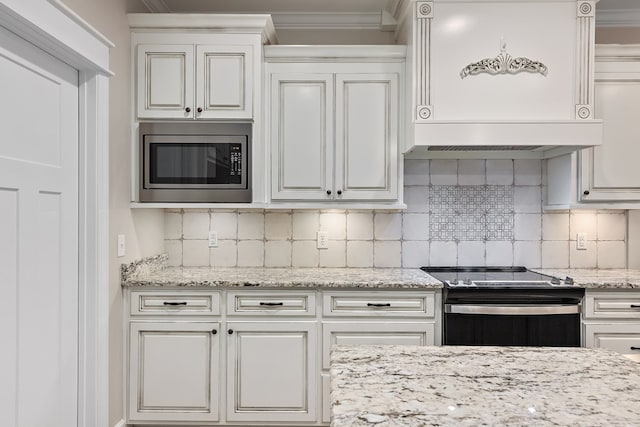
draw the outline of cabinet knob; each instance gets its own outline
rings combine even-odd
[[[326,190],[326,194],[329,195],[333,194],[332,193],[332,191],[330,190]]]
[[[191,112],[191,108],[190,107],[186,107],[185,110],[188,114],[189,113]]]
[[[235,332],[231,329],[229,329],[228,332],[229,335],[233,334]]]
[[[337,194],[340,195],[342,194],[342,190],[337,190]]]
[[[198,113],[202,113],[203,109],[200,107],[198,107],[197,110]]]
[[[590,191],[588,190],[584,190],[583,193],[585,195],[589,195],[590,193]]]
[[[210,332],[214,335],[218,334],[217,333],[217,330],[215,329],[214,329]]]

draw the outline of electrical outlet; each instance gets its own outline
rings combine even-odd
[[[326,231],[318,231],[317,234],[317,248],[320,249],[328,249],[328,232]]]
[[[208,245],[210,248],[217,247],[218,247],[218,238],[217,231],[209,231],[208,238]]]
[[[576,249],[579,250],[586,250],[587,248],[587,234],[585,233],[577,233],[576,242]]]
[[[124,234],[120,234],[118,235],[117,236],[117,256],[120,257],[124,257],[126,253],[126,247],[125,236]]]

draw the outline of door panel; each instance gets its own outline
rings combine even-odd
[[[233,331],[228,337],[228,388],[227,419],[233,421],[315,421],[316,387],[315,322],[260,323],[243,322],[230,322],[227,327]]]
[[[272,142],[272,198],[276,200],[294,200],[298,199],[317,200],[331,199],[326,190],[333,190],[333,76],[329,74],[274,74],[272,78],[272,118],[271,122]]]
[[[387,199],[392,200],[397,198],[397,108],[397,74],[346,75],[339,73],[336,77],[336,188],[342,191],[341,199]]]
[[[35,426],[77,426],[78,339],[78,72],[0,28],[0,92],[0,113],[3,117],[2,136],[0,140],[0,221],[2,230],[0,248],[0,286],[6,306],[0,312],[0,338],[5,350],[0,352],[0,406],[3,414],[3,424],[20,427]]]

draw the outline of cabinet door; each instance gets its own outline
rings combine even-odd
[[[231,421],[262,422],[314,422],[316,418],[316,379],[318,375],[316,368],[316,324],[312,322],[228,322],[227,392],[227,419]]]
[[[640,170],[637,163],[640,153],[640,61],[627,61],[622,63],[599,63],[600,71],[596,73],[595,88],[595,117],[604,120],[604,140],[602,145],[581,151],[581,167],[582,171],[579,196],[582,201],[640,201]]]
[[[219,324],[211,322],[155,323],[131,322],[130,331],[129,421],[217,421],[219,401]]]
[[[198,45],[196,49],[196,118],[208,119],[229,118],[251,118],[253,101],[253,47],[248,45],[232,46],[208,45]]]
[[[153,119],[170,118],[181,119],[194,117],[193,105],[194,87],[194,62],[192,45],[158,45],[142,44],[137,46],[137,70],[136,74],[137,96],[137,116],[141,119]]]
[[[337,74],[336,79],[336,192],[341,200],[392,200],[397,199],[398,150],[397,145],[398,121],[398,75],[393,73],[385,74]]]
[[[271,116],[272,200],[324,200],[332,198],[333,188],[333,74],[312,74],[271,74]]]

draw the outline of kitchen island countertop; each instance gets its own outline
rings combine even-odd
[[[638,425],[640,418],[640,366],[618,354],[603,349],[512,347],[485,347],[335,346],[331,352],[331,426],[423,426],[428,425],[451,426],[520,426],[524,425],[547,426],[567,425],[578,426],[621,426]]]

